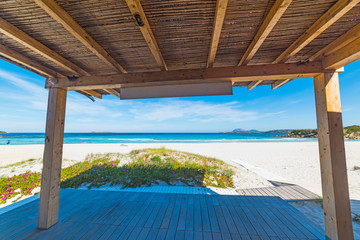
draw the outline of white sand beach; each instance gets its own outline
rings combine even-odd
[[[321,184],[318,148],[317,142],[264,142],[262,143],[182,143],[136,144],[64,144],[64,158],[71,160],[81,161],[90,153],[101,153],[114,152],[127,153],[134,149],[166,147],[165,148],[195,153],[217,158],[232,164],[240,164],[264,178],[268,180],[297,184],[321,196]],[[0,148],[0,167],[13,163],[33,158],[41,158],[43,151],[43,145],[2,145]],[[346,141],[346,146],[347,164],[350,194],[351,199],[356,200],[360,200],[360,170],[354,171],[353,166],[360,166],[360,142],[350,141]]]

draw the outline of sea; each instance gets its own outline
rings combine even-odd
[[[273,133],[101,133],[95,132],[97,133],[64,133],[64,143],[72,144],[81,143],[117,143],[121,144],[134,143],[213,143],[236,142],[296,142],[317,141],[316,139],[296,138],[292,138],[280,137],[285,134]],[[5,134],[0,134],[0,145],[6,145],[8,142],[13,145],[44,144],[45,133],[7,133]]]

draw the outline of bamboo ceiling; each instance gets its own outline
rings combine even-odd
[[[243,0],[87,0],[0,0],[0,17],[6,22],[78,67],[75,73],[33,49],[9,34],[2,23],[0,30],[0,44],[26,58],[62,76],[83,75],[104,75],[188,69],[205,69],[209,63],[210,48],[213,48],[215,59],[209,64],[213,67],[223,67],[238,66],[243,57],[268,17],[274,13],[277,18],[272,29],[269,30],[259,47],[244,65],[269,64],[275,63],[280,56],[325,14],[341,1],[351,6],[343,9],[340,18],[322,28],[319,35],[305,44],[292,56],[280,61],[288,63],[305,62],[315,54],[351,29],[360,24],[360,1],[345,1],[323,0],[312,1],[304,0],[259,0],[253,1]],[[77,38],[44,8],[44,4],[59,6],[76,23],[108,54],[107,62]],[[52,76],[46,72],[39,71],[36,67],[24,66],[23,62],[4,54],[0,48],[0,53],[3,59],[12,62],[46,77]],[[288,82],[273,80],[260,80],[256,84],[251,81],[237,83],[233,86],[248,86],[250,91],[254,86],[271,85]],[[99,97],[103,94],[118,95],[118,90],[95,89],[89,92],[84,91],[83,94]],[[134,17],[134,11],[140,10],[145,15],[139,14],[144,26],[139,26]],[[283,13],[277,12],[272,7],[277,4],[282,4]],[[215,30],[220,38],[216,40]],[[213,45],[214,38],[219,44]],[[136,5],[135,10],[131,8],[132,4]]]

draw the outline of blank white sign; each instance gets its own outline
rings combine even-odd
[[[120,88],[120,99],[134,99],[157,98],[179,97],[196,96],[200,96],[223,95],[232,95],[232,82],[218,82],[216,83],[212,83],[190,84],[174,85],[154,86],[134,87],[130,87]]]

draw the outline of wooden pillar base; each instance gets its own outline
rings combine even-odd
[[[40,202],[39,208],[38,229],[46,229],[52,226],[58,222],[59,200],[60,188],[61,166],[62,160],[63,140],[64,130],[65,112],[67,91],[63,89],[53,88],[49,89],[48,107],[47,112],[46,127],[45,146],[43,160],[43,167],[41,183]]]
[[[318,131],[318,137],[320,158],[322,185],[325,225],[326,237],[333,240],[338,239],[354,240],[348,186],[346,162],[344,142],[340,97],[338,73],[334,71],[330,73],[323,73],[315,77],[314,80],[316,107]]]

